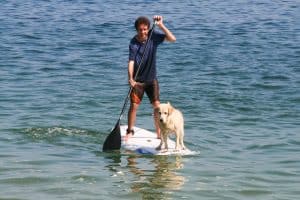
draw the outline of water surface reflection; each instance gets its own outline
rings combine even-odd
[[[164,199],[169,198],[173,192],[182,188],[186,181],[185,177],[181,175],[181,171],[184,167],[183,158],[180,156],[149,156],[133,154],[122,155],[117,153],[106,156],[110,163],[106,166],[112,173],[112,177],[117,178],[113,181],[120,183],[120,187],[124,190],[128,191],[127,198],[135,198],[137,195],[143,199]]]
[[[180,175],[180,171],[184,166],[182,161],[182,157],[178,156],[157,156],[145,158],[136,155],[132,155],[127,158],[128,163],[127,164],[128,171],[133,175],[132,183],[130,187],[133,192],[142,194],[143,199],[163,199],[167,197],[172,191],[181,189],[185,182],[185,178]]]

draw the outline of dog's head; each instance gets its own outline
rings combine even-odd
[[[160,104],[158,108],[159,119],[160,123],[166,124],[164,123],[166,123],[169,116],[173,111],[174,109],[170,103],[168,102],[169,103]]]

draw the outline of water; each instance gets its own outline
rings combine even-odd
[[[33,1],[3,0],[0,9],[0,194],[0,199],[204,199],[298,199],[300,195],[300,135],[300,48],[299,1],[241,1],[150,1],[82,1]],[[169,101],[183,112],[185,118],[186,146],[195,151],[201,151],[199,155],[187,157],[167,157],[101,153],[101,148],[104,141],[117,119],[127,92],[127,72],[128,42],[135,33],[133,23],[136,17],[142,15],[151,16],[158,13],[165,17],[165,23],[177,37],[177,43],[161,45],[158,54],[159,76],[162,102]],[[151,111],[148,100],[144,99],[138,114],[137,126],[153,130]]]

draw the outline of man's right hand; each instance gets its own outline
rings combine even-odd
[[[133,79],[129,79],[129,83],[131,87],[135,87],[136,83],[137,82]]]

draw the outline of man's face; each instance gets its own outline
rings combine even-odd
[[[138,38],[142,41],[147,40],[149,29],[147,25],[145,24],[140,24],[137,30],[138,36]]]

